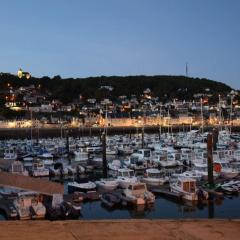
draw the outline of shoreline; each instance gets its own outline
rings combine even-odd
[[[177,220],[141,220],[136,219],[132,220],[98,220],[84,221],[80,220],[54,221],[53,222],[44,220],[42,221],[6,221],[0,222],[0,239],[8,240],[49,240],[47,239],[56,240],[80,240],[91,239],[100,240],[111,239],[118,240],[122,239],[126,240],[139,239],[146,239],[157,240],[161,239],[170,240],[177,239],[192,240],[209,239],[213,240],[226,239],[235,239],[240,233],[240,219],[234,220],[212,219],[191,219],[185,220],[181,219]]]
[[[70,137],[78,137],[80,138],[84,136],[100,136],[104,129],[103,127],[82,127],[80,128],[67,128],[62,130],[62,136],[66,138],[66,132],[67,130]],[[22,139],[26,138],[30,139],[31,133],[31,128],[10,128],[6,129],[2,128],[0,130],[0,140],[9,139]],[[61,128],[48,128],[32,129],[32,133],[33,139],[41,138],[56,137],[61,137]],[[118,134],[134,134],[143,132],[141,127],[126,127],[107,127],[107,134],[111,135]],[[182,130],[189,131],[190,127],[186,125],[184,126],[180,126],[175,126],[170,128],[165,126],[166,127],[161,127],[161,133],[165,133],[169,131],[175,132],[184,131]],[[144,133],[159,133],[159,126],[144,126]],[[232,132],[240,132],[240,126],[232,126]],[[206,126],[203,131],[210,131],[214,128],[217,128],[217,126]],[[190,129],[195,130],[199,129],[199,126],[195,126]]]

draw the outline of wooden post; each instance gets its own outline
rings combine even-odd
[[[213,149],[214,151],[217,150],[218,135],[218,131],[215,127],[213,130]]]
[[[212,151],[213,147],[213,138],[212,134],[208,134],[207,139],[207,152],[208,168],[208,183],[211,187],[212,186],[214,185],[213,172],[213,155]]]
[[[106,151],[106,135],[105,130],[102,134],[102,152],[103,168],[103,177],[106,178],[107,178],[107,166]]]

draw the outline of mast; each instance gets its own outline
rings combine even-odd
[[[203,128],[204,124],[203,111],[203,107],[202,98],[200,99],[201,107],[201,121],[202,135],[204,133],[204,129]]]

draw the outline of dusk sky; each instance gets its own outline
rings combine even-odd
[[[240,89],[240,0],[234,0],[42,0],[38,1],[28,0],[0,0],[0,72],[7,72],[16,73],[20,67],[29,72],[34,76],[49,76],[60,75],[64,77],[81,77],[107,75],[184,75],[186,61],[189,66],[189,75],[195,77],[204,77],[214,80],[224,82],[232,87]]]

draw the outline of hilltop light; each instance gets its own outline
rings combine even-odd
[[[19,69],[17,74],[19,78],[22,78],[23,76],[23,72],[21,68]]]
[[[19,78],[25,77],[26,79],[30,79],[31,76],[29,72],[22,72],[24,71],[20,68],[17,73],[17,74]]]

